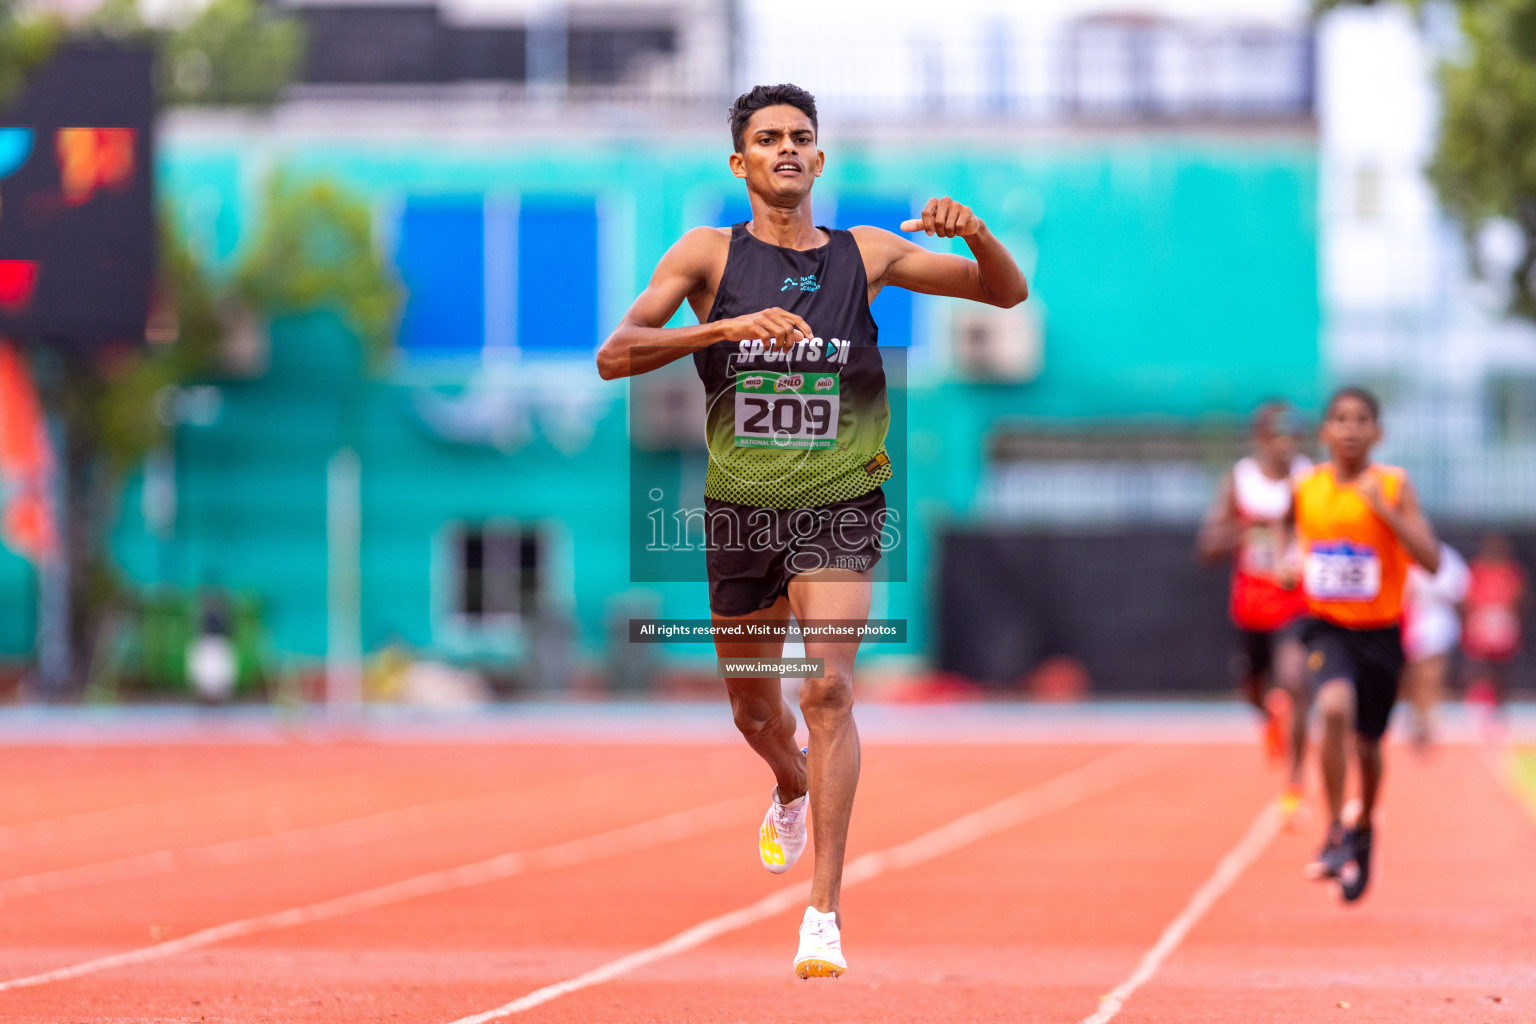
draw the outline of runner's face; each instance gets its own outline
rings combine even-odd
[[[1255,436],[1255,444],[1259,458],[1273,466],[1289,466],[1295,457],[1297,449],[1297,438],[1284,430]]]
[[[1321,442],[1334,460],[1356,463],[1366,460],[1372,447],[1379,441],[1381,434],[1380,426],[1366,403],[1352,396],[1344,396],[1337,400],[1327,412],[1321,430]]]
[[[748,191],[767,199],[775,206],[795,206],[809,194],[815,178],[821,174],[825,156],[817,149],[815,130],[807,116],[794,106],[778,105],[764,108],[754,113],[744,133],[742,152],[732,154],[730,160],[733,173],[747,182]]]

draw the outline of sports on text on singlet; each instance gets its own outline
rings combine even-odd
[[[884,445],[890,420],[884,370],[868,300],[868,286],[858,245],[849,231],[828,229],[829,244],[805,251],[772,245],[753,237],[744,223],[733,226],[728,257],[708,323],[780,307],[800,316],[815,334],[782,352],[771,352],[764,341],[721,342],[694,353],[695,365],[706,391],[709,458],[705,494],[715,500],[766,508],[815,507],[862,496],[891,478],[892,472]]]

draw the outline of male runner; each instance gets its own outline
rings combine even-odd
[[[1452,654],[1461,636],[1460,611],[1466,599],[1470,577],[1469,567],[1454,548],[1442,542],[1440,546],[1440,569],[1432,575],[1416,565],[1410,567],[1404,595],[1403,643],[1406,662],[1401,688],[1413,711],[1412,737],[1415,748],[1422,754],[1428,753],[1435,738],[1439,709],[1442,700]]]
[[[975,259],[933,252],[878,227],[828,230],[813,221],[810,192],[827,159],[818,148],[815,98],[795,85],[758,86],[738,98],[730,111],[732,173],[746,184],[753,219],[727,229],[695,228],[664,255],[647,287],[597,354],[604,379],[644,373],[691,353],[707,393],[709,462],[705,491],[709,592],[719,658],[777,658],[784,639],[727,639],[718,630],[752,621],[867,620],[873,567],[880,555],[887,514],[880,485],[893,475],[883,442],[889,422],[884,373],[868,303],[887,285],[1010,307],[1027,298],[1026,279],[1008,252],[971,210],[947,197],[931,200],[902,230],[964,239]],[[804,681],[799,698],[809,735],[808,755],[795,744],[796,719],[776,678],[726,678],[735,725],[773,772],[777,786],[759,835],[759,859],[772,872],[788,871],[805,847],[807,804],[814,806],[815,869],[794,968],[799,978],[841,975],[847,967],[840,945],[839,895],[846,838],[859,769],[859,743],[852,713],[852,671],[858,643],[806,638],[805,657],[825,660],[825,676]],[[694,326],[664,327],[686,298],[700,323]]]
[[[1525,574],[1516,560],[1507,536],[1495,531],[1484,535],[1471,566],[1466,602],[1464,649],[1469,681],[1466,697],[1475,707],[1481,705],[1492,715],[1481,724],[1489,728],[1500,728],[1507,698],[1512,664],[1522,645],[1522,623],[1526,599]]]
[[[1299,587],[1286,525],[1296,475],[1312,467],[1310,461],[1296,450],[1301,421],[1290,406],[1279,401],[1262,405],[1253,418],[1252,432],[1253,451],[1226,474],[1202,524],[1197,543],[1199,555],[1210,564],[1229,557],[1233,560],[1229,615],[1239,634],[1239,648],[1234,663],[1246,698],[1266,719],[1266,749],[1276,759],[1288,755],[1288,782],[1281,801],[1288,820],[1303,806],[1302,774],[1307,734],[1305,658],[1295,626],[1307,610],[1305,597]]]
[[[1381,741],[1397,696],[1404,659],[1400,627],[1406,578],[1410,560],[1435,573],[1440,561],[1439,545],[1403,469],[1372,464],[1370,452],[1381,436],[1379,400],[1361,388],[1342,388],[1328,400],[1320,436],[1330,461],[1304,476],[1296,486],[1293,515],[1303,562],[1303,575],[1310,616],[1303,628],[1309,668],[1324,725],[1320,753],[1330,820],[1325,846],[1307,871],[1312,878],[1339,880],[1344,900],[1357,901],[1368,887],[1373,841],[1373,817],[1382,778]],[[1355,827],[1346,829],[1342,823],[1348,732],[1352,723],[1360,775],[1360,811]]]

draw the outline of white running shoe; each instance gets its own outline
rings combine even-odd
[[[760,828],[759,837],[759,852],[762,865],[772,873],[782,873],[790,869],[801,856],[807,841],[806,813],[808,808],[808,793],[786,805],[779,802],[777,787],[775,787],[772,802]]]
[[[813,907],[807,907],[799,932],[799,945],[795,963],[795,972],[800,979],[807,979],[813,977],[838,977],[848,969],[841,950],[840,935],[835,913],[821,913]]]

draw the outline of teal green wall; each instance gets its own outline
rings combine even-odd
[[[908,508],[909,580],[877,593],[876,614],[910,619],[914,653],[926,649],[925,599],[934,530],[946,521],[973,517],[988,431],[997,420],[1164,418],[1179,421],[1244,412],[1271,394],[1314,402],[1318,376],[1316,152],[1310,139],[1123,137],[1094,140],[915,144],[910,140],[836,144],[819,189],[831,194],[953,195],[974,205],[1029,269],[1046,339],[1044,372],[1020,386],[967,385],[946,376],[927,325],[941,322],[939,306],[920,298],[909,407]],[[504,450],[450,443],[427,431],[411,407],[426,382],[466,382],[475,364],[398,365],[378,378],[360,373],[356,344],[333,316],[321,314],[274,324],[272,372],[259,380],[219,382],[226,400],[218,423],[178,431],[180,519],[168,551],[145,534],[132,484],[115,540],[124,569],[143,582],[157,581],[164,565],[181,585],[213,582],[264,595],[277,650],[313,657],[325,648],[325,465],[340,444],[355,447],[363,462],[364,642],[374,648],[393,632],[422,647],[456,646],[433,602],[442,528],[451,521],[496,518],[559,523],[567,558],[555,597],[579,621],[585,650],[598,651],[605,607],[627,587],[626,383],[597,381],[588,353],[542,366],[558,388],[563,379],[593,401],[590,439],[561,451],[536,421],[527,441]],[[168,133],[161,156],[162,195],[202,249],[227,267],[247,236],[263,176],[272,165],[334,176],[372,199],[384,225],[407,196],[578,192],[599,197],[603,210],[602,321],[613,323],[670,243],[739,190],[715,141],[540,142],[535,146],[284,143]],[[706,615],[703,582],[639,586],[662,597],[667,615]],[[18,567],[0,559],[0,601],[10,602]],[[707,658],[706,647],[674,652]]]
[[[948,193],[970,203],[1025,262],[1045,318],[1048,357],[1044,374],[1030,385],[984,400],[984,411],[1072,417],[1241,413],[1277,391],[1307,402],[1315,397],[1318,356],[1316,153],[1310,139],[1122,137],[1015,144],[948,141],[914,156],[908,143],[851,142],[833,150],[818,188],[824,193],[922,197]],[[237,251],[264,177],[273,166],[336,177],[376,201],[383,219],[408,196],[540,193],[597,196],[604,205],[607,249],[602,275],[604,315],[621,314],[670,243],[741,191],[716,143],[543,143],[523,157],[512,147],[288,144],[172,137],[162,149],[161,176],[170,205],[207,252],[227,261]]]
[[[0,548],[0,659],[12,659],[26,655],[33,649],[36,625],[35,571],[25,560],[4,548]]]

